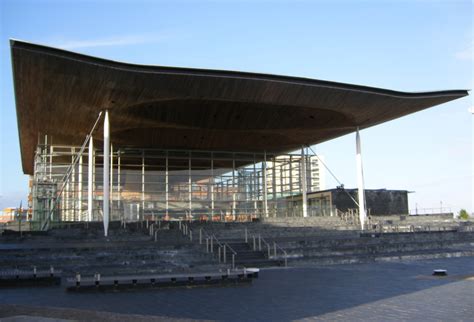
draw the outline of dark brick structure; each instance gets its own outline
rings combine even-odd
[[[408,214],[408,191],[404,190],[371,189],[370,189],[365,189],[366,199],[366,205],[370,212],[371,215],[383,215]],[[342,212],[352,208],[357,208],[353,200],[349,196],[349,195],[357,201],[358,196],[357,189],[332,189],[309,193],[308,196],[308,205],[324,204],[333,206]]]

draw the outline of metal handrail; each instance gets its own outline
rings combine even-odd
[[[204,228],[200,228],[199,237],[199,244],[202,244],[202,233],[206,234],[206,252],[209,253],[209,252],[214,253],[214,245],[213,241],[215,241],[218,246],[217,251],[218,249],[218,257],[219,263],[224,262],[222,263],[227,263],[227,247],[232,253],[232,269],[235,269],[235,257],[237,256],[237,252],[225,242],[222,242],[213,234],[208,233]],[[189,236],[191,242],[193,237],[193,230],[189,228],[189,225],[180,221],[179,226],[180,231],[182,231],[184,236]],[[222,253],[222,259],[221,256],[221,251]],[[210,245],[208,244],[210,240]]]
[[[272,248],[268,242],[259,234],[258,235],[252,234],[253,245],[253,249],[255,252],[257,248],[256,241],[258,237],[258,248],[260,252],[262,249],[261,244],[262,240],[263,242],[267,247],[267,256],[270,260],[271,256],[271,248]],[[288,256],[286,251],[275,242],[273,242],[274,257],[278,256],[277,255],[277,249],[279,249],[283,254],[285,262],[285,267],[287,267],[287,258]],[[247,238],[247,230],[245,233]],[[246,242],[248,242],[247,240],[246,238]]]
[[[274,255],[276,258],[277,254],[276,250],[279,249],[282,251],[284,257],[285,263],[285,267],[289,266],[287,264],[287,258],[288,256],[286,251],[282,248],[275,242],[274,243],[275,252]]]

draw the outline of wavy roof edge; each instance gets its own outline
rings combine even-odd
[[[375,87],[308,78],[292,76],[250,72],[240,71],[178,67],[167,66],[138,64],[113,60],[103,58],[40,44],[14,39],[10,39],[11,50],[15,47],[21,49],[37,51],[42,50],[44,53],[64,57],[69,59],[73,58],[93,64],[102,64],[114,68],[137,72],[181,74],[193,74],[214,77],[222,77],[252,79],[256,80],[282,82],[312,86],[332,88],[377,94],[403,98],[421,98],[447,96],[465,96],[469,95],[469,89],[463,89],[443,90],[420,92],[409,92],[393,90]]]

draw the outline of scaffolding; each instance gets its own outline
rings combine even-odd
[[[303,216],[301,197],[304,186],[308,193],[320,190],[321,176],[317,157],[306,152],[274,155],[270,153],[149,149],[123,147],[115,149],[111,145],[110,158],[110,220],[132,221],[166,219],[185,219],[223,221],[245,221],[260,217]],[[32,189],[33,209],[33,222],[46,220],[68,222],[81,221],[103,221],[103,173],[104,155],[102,150],[94,149],[91,143],[74,164],[80,147],[48,144],[46,140],[37,146]],[[63,185],[65,190],[60,194],[56,193]],[[310,215],[319,215],[313,210]],[[69,176],[65,176],[67,170],[71,172]]]

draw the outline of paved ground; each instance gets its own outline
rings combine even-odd
[[[302,319],[302,321],[409,321],[474,321],[474,311],[473,307],[474,303],[474,281],[464,280],[415,292],[373,302],[317,316],[309,317]]]
[[[381,263],[305,268],[264,270],[252,285],[236,287],[167,289],[154,291],[85,294],[66,293],[62,287],[35,289],[1,289],[0,294],[0,303],[39,306],[50,306],[75,309],[55,316],[53,310],[47,310],[53,315],[45,315],[43,310],[35,313],[52,318],[65,318],[95,320],[134,320],[138,321],[172,319],[178,320],[195,319],[231,321],[290,321],[294,320],[377,321],[397,320],[440,321],[474,321],[474,257],[399,263]],[[0,306],[0,317],[15,315],[32,315],[25,309],[8,313],[8,306]],[[449,277],[431,277],[431,271],[437,268],[448,269]],[[93,317],[101,311],[116,313]],[[89,310],[90,317],[77,310]],[[133,318],[130,314],[141,315]]]

